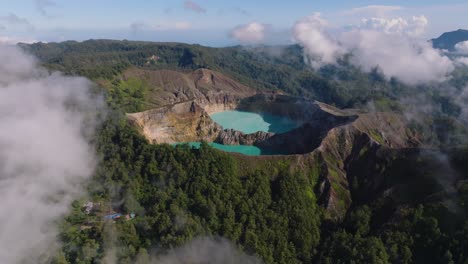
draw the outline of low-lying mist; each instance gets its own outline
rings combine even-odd
[[[53,249],[56,244],[57,222],[67,211],[72,200],[82,194],[81,184],[92,175],[95,164],[94,152],[87,139],[96,124],[95,114],[103,105],[100,100],[91,95],[91,82],[83,78],[63,76],[59,73],[50,73],[39,66],[34,58],[26,54],[16,47],[1,45],[0,51],[0,133],[0,263],[38,263],[40,259],[47,259],[49,254],[55,254]]]

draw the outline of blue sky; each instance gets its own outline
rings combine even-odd
[[[425,15],[428,19],[429,23],[423,37],[430,38],[438,36],[441,32],[462,28],[468,28],[468,4],[466,0],[453,0],[437,1],[433,0],[399,1],[389,1],[371,0],[365,1],[337,0],[293,0],[287,1],[241,0],[235,1],[201,0],[186,1],[182,0],[163,1],[158,0],[0,0],[0,40],[23,40],[58,41],[71,39],[82,40],[93,38],[104,38],[159,41],[176,41],[218,46],[238,44],[237,40],[230,37],[231,30],[237,26],[253,22],[267,24],[270,30],[270,36],[267,41],[273,43],[288,43],[290,39],[289,31],[296,21],[315,12],[320,12],[334,27],[338,28],[357,23],[363,18],[381,16],[410,18],[416,15]],[[356,9],[370,6],[391,6],[399,8],[383,14],[378,8],[370,10]]]

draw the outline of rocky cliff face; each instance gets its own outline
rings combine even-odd
[[[138,113],[127,114],[129,121],[138,128],[141,132],[150,142],[157,143],[170,143],[200,141],[205,141],[212,142],[218,135],[222,128],[211,119],[206,111],[193,101],[162,107]]]
[[[246,134],[236,130],[232,129],[225,129],[219,133],[217,139],[216,137],[215,142],[226,145],[250,145],[259,144],[259,142],[263,142],[274,136],[274,133],[271,133],[260,131],[250,134]]]

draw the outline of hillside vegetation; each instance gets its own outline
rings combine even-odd
[[[128,41],[98,40],[90,40],[85,42],[40,43],[29,45],[23,45],[23,48],[37,56],[50,68],[63,71],[70,74],[85,76],[95,80],[104,79],[110,80],[119,75],[131,66],[147,69],[166,69],[184,71],[190,71],[202,68],[218,71],[250,87],[261,89],[278,89],[290,94],[314,99],[341,107],[352,107],[364,105],[370,100],[383,101],[404,93],[407,87],[395,80],[389,83],[377,69],[371,73],[364,73],[345,61],[341,61],[338,66],[327,66],[318,72],[314,71],[303,61],[302,49],[298,46],[262,47],[249,49],[242,47],[214,48],[177,43],[132,42]],[[381,102],[387,106],[393,106],[393,103]]]
[[[100,163],[88,187],[89,196],[73,203],[72,212],[60,222],[62,243],[53,263],[104,263],[110,254],[120,263],[152,263],[151,257],[182,245],[198,237],[224,237],[232,241],[239,249],[267,263],[468,263],[468,174],[468,148],[450,146],[464,141],[463,125],[456,119],[463,113],[452,97],[428,85],[409,87],[394,79],[387,80],[377,69],[367,74],[343,61],[315,72],[304,63],[299,46],[246,48],[234,47],[217,49],[188,44],[93,40],[80,43],[74,42],[22,45],[24,49],[38,56],[42,63],[51,70],[60,70],[70,74],[87,76],[96,82],[106,97],[110,112],[93,140],[96,144]],[[403,112],[412,106],[403,104],[401,98],[421,96],[437,107],[420,122],[413,122],[413,131],[394,126],[394,114],[376,113],[384,118],[381,125],[366,117],[353,127],[344,126],[327,133],[326,139],[316,152],[303,155],[252,158],[224,153],[203,144],[200,149],[193,149],[186,145],[176,146],[151,144],[126,120],[125,113],[140,111],[152,106],[156,81],[138,76],[146,71],[163,70],[179,71],[171,81],[200,68],[214,70],[244,85],[260,90],[274,90],[321,101],[337,106]],[[443,150],[410,148],[406,145],[392,145],[376,126],[401,130],[402,135],[419,134],[434,146],[443,146]],[[463,88],[468,80],[465,68],[459,68],[453,79],[439,85]],[[104,220],[103,215],[112,212],[135,215],[134,219]],[[83,205],[90,200],[101,205],[101,209],[87,214]]]

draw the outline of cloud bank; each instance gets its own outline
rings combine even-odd
[[[419,41],[406,37],[399,37],[392,34],[387,34],[377,31],[371,31],[355,30],[343,34],[341,39],[352,53],[351,62],[367,71],[369,71],[376,67],[380,68],[387,78],[395,77],[404,82],[412,85],[422,83],[444,81],[454,68],[452,61],[447,57],[442,55],[438,50],[432,48],[431,44],[423,41]]]
[[[242,43],[249,44],[256,44],[261,42],[265,39],[269,26],[265,24],[262,24],[257,22],[253,22],[251,23],[237,26],[230,32],[230,36],[238,41]]]
[[[424,16],[414,16],[410,19],[405,19],[400,17],[396,18],[389,18],[389,19],[378,17],[366,18],[362,19],[362,23],[360,26],[360,28],[371,30],[375,30],[383,32],[389,34],[395,33],[396,34],[405,34],[411,36],[419,36],[424,33],[428,24],[428,19]]]
[[[0,125],[0,204],[0,263],[37,263],[38,258],[44,254],[53,254],[52,245],[57,234],[54,222],[67,213],[70,202],[80,194],[82,182],[92,174],[94,165],[93,152],[84,136],[85,132],[89,132],[87,125],[100,103],[89,96],[90,82],[83,78],[66,77],[58,73],[50,74],[38,66],[33,58],[25,54],[16,47],[0,45]]]
[[[408,84],[416,84],[428,82],[437,82],[444,81],[454,68],[453,62],[425,41],[416,39],[415,36],[421,35],[429,21],[423,16],[413,17],[409,20],[399,18],[393,19],[377,18],[363,19],[362,24],[347,31],[340,33],[333,37],[327,32],[331,29],[326,21],[317,13],[300,20],[295,24],[293,30],[295,39],[304,49],[305,57],[316,69],[326,64],[334,64],[346,54],[352,54],[350,62],[366,71],[379,67],[387,78],[395,77]]]

